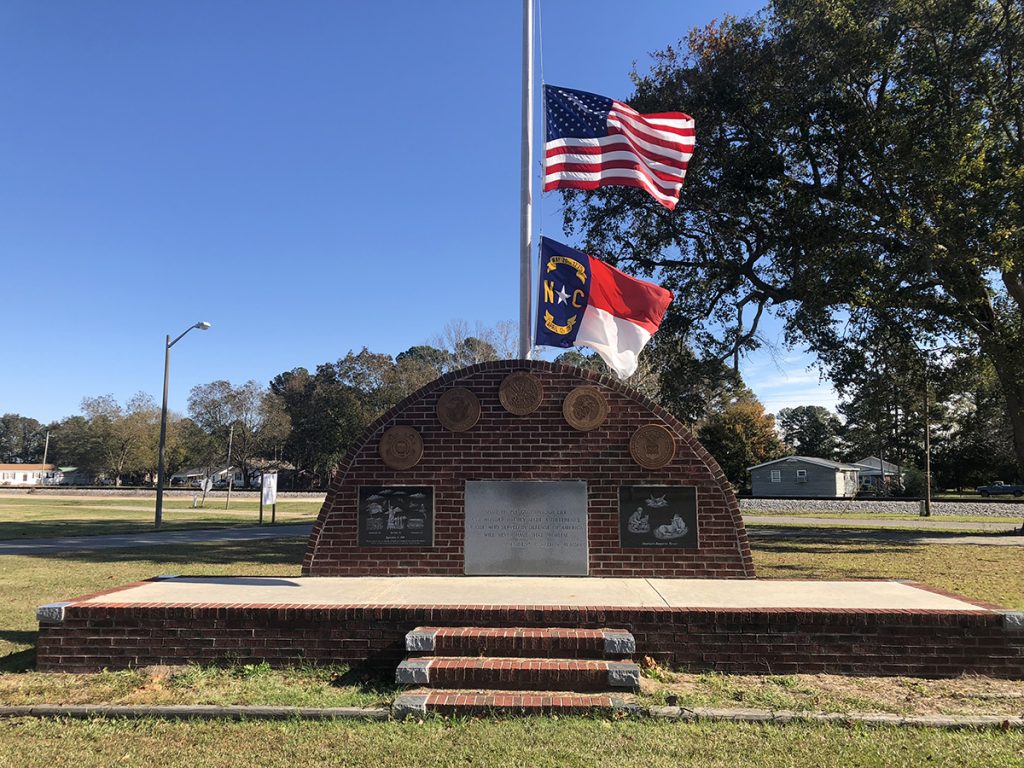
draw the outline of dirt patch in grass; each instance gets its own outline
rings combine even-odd
[[[792,675],[778,676],[699,674],[675,672],[648,665],[644,672],[639,702],[647,704],[671,704],[684,707],[749,707],[775,710],[848,712],[881,712],[908,715],[946,714],[969,715],[992,714],[1024,716],[1024,681],[972,676],[938,680],[903,677],[849,677],[833,675]]]

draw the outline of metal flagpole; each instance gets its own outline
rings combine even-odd
[[[532,318],[531,307],[532,285],[531,271],[532,257],[532,205],[531,172],[533,145],[533,0],[523,0],[523,58],[521,169],[520,295],[519,342],[519,356],[523,359],[530,359],[532,344]]]

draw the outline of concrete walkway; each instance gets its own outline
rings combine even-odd
[[[461,576],[457,577],[169,577],[79,601],[75,605],[104,604],[130,605],[134,604],[305,605],[558,606],[587,606],[752,609],[782,608],[803,609],[834,608],[860,610],[880,609],[988,612],[985,607],[897,581],[821,581],[622,578]]]
[[[182,544],[288,538],[307,538],[312,528],[312,524],[299,524],[213,529],[180,530],[159,532],[118,534],[55,538],[13,540],[0,542],[0,555],[35,555],[71,551],[164,546],[172,546]]]

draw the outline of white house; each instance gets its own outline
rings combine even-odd
[[[56,475],[58,471],[54,464],[0,464],[0,486],[40,486],[46,484],[53,484],[58,481]]]

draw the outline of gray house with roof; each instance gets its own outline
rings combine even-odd
[[[859,487],[859,466],[813,457],[790,456],[747,468],[751,475],[752,496],[805,497],[855,497]]]

